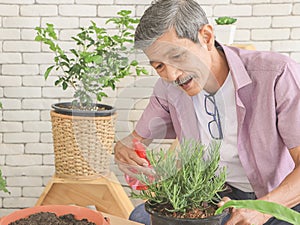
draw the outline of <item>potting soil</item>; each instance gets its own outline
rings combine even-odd
[[[56,214],[55,213],[47,212],[40,212],[30,215],[29,217],[20,219],[16,221],[9,224],[10,225],[96,225],[95,223],[91,222],[90,222],[86,219],[76,220],[73,214],[68,214],[60,216],[56,216]]]

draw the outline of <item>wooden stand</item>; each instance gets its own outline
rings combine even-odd
[[[44,191],[38,200],[35,206],[44,205],[52,205],[56,204],[65,205],[76,205],[85,207],[88,206],[95,206],[97,210],[102,212],[107,213],[123,218],[127,219],[134,207],[127,195],[114,174],[110,173],[107,177],[100,177],[93,179],[83,179],[59,178],[54,175],[45,188]]]
[[[240,44],[234,43],[229,46],[232,46],[237,47],[242,49],[251,50],[256,50],[256,48],[251,44]]]

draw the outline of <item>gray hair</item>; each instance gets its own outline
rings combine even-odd
[[[208,20],[204,11],[198,3],[193,0],[155,0],[152,4],[145,12],[141,19],[139,24],[135,32],[135,48],[140,49],[145,49],[150,46],[153,42],[167,31],[172,28],[174,28],[179,38],[186,38],[191,40],[195,43],[199,43],[198,36],[198,32],[204,24],[208,24]]]

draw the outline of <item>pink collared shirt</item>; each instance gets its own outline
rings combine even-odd
[[[264,52],[244,50],[233,47],[223,46],[224,51],[230,68],[235,89],[236,105],[238,124],[238,153],[248,178],[257,197],[263,196],[278,186],[282,181],[294,168],[294,163],[289,153],[288,149],[300,146],[300,66],[288,57],[274,52]],[[159,79],[156,84],[149,103],[137,124],[135,131],[144,138],[157,139],[170,138],[187,139],[191,138],[201,140],[197,119],[191,97],[174,85]]]

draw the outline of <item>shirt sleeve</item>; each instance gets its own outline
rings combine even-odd
[[[300,65],[294,62],[291,62],[286,64],[282,74],[278,79],[275,87],[276,101],[276,106],[278,122],[278,129],[283,140],[286,145],[289,149],[300,146]]]
[[[156,84],[154,88],[153,94],[150,98],[150,100],[141,117],[137,123],[135,130],[141,137],[149,139],[172,139],[176,138],[176,133],[175,133],[170,113],[169,106],[167,91],[167,87],[164,86],[162,81],[159,80]]]

